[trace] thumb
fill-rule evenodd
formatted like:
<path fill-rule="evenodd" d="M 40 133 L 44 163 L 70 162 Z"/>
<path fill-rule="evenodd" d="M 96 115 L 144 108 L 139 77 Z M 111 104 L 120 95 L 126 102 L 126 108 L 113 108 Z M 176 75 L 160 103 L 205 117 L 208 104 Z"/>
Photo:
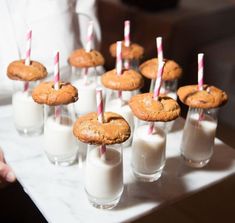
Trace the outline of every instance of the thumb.
<path fill-rule="evenodd" d="M 7 182 L 14 182 L 16 179 L 15 175 L 11 169 L 8 165 L 2 162 L 0 162 L 0 179 Z"/>

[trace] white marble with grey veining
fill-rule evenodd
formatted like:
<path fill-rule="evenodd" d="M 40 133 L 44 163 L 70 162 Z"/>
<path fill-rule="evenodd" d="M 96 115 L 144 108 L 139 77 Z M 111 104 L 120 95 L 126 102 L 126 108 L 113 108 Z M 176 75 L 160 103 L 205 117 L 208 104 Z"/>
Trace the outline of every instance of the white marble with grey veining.
<path fill-rule="evenodd" d="M 15 130 L 11 116 L 11 106 L 0 106 L 0 142 L 5 154 L 7 162 L 11 165 L 15 172 L 19 181 L 37 206 L 48 221 L 52 223 L 62 223 L 66 222 L 71 223 L 94 222 L 98 223 L 125 222 L 129 222 L 153 211 L 162 205 L 166 205 L 213 184 L 225 178 L 235 172 L 235 150 L 234 150 L 217 139 L 212 160 L 204 169 L 194 169 L 184 166 L 179 155 L 179 146 L 182 133 L 183 119 L 178 119 L 173 133 L 168 134 L 167 139 L 167 160 L 162 177 L 156 183 L 144 183 L 136 182 L 131 172 L 130 161 L 130 148 L 124 149 L 124 175 L 125 191 L 119 204 L 114 210 L 98 210 L 89 205 L 87 200 L 83 185 L 84 179 L 84 168 L 78 164 L 68 167 L 60 167 L 52 165 L 44 155 L 42 145 L 42 136 L 29 138 L 19 136 Z"/>

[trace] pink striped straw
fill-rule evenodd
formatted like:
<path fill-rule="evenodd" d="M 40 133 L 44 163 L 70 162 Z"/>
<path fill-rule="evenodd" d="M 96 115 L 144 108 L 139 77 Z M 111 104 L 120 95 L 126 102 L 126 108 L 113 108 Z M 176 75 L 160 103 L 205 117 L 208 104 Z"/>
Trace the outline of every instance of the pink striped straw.
<path fill-rule="evenodd" d="M 124 45 L 127 47 L 131 46 L 130 45 L 130 21 L 128 20 L 127 19 L 124 23 Z"/>
<path fill-rule="evenodd" d="M 92 47 L 93 39 L 93 28 L 94 24 L 93 21 L 90 21 L 88 27 L 87 36 L 86 51 L 86 52 L 90 52 Z"/>
<path fill-rule="evenodd" d="M 94 40 L 94 33 L 93 35 L 94 31 L 94 25 L 93 21 L 89 21 L 89 23 L 87 33 L 87 39 L 86 48 L 86 52 L 90 52 L 92 48 L 93 38 Z M 85 68 L 84 73 L 85 84 L 87 84 L 87 78 L 88 72 L 88 68 Z"/>
<path fill-rule="evenodd" d="M 99 123 L 103 123 L 104 121 L 103 116 L 104 112 L 103 105 L 102 88 L 98 87 L 97 89 L 96 87 L 96 95 L 97 107 L 97 111 L 98 119 Z M 101 158 L 105 158 L 106 148 L 106 146 L 101 144 L 100 149 Z"/>
<path fill-rule="evenodd" d="M 160 93 L 160 91 L 162 79 L 163 70 L 165 62 L 163 61 L 159 63 L 158 66 L 157 76 L 155 85 L 153 95 L 154 100 L 158 100 L 158 97 Z M 148 129 L 148 133 L 149 135 L 153 133 L 154 127 L 154 122 L 150 122 Z"/>
<path fill-rule="evenodd" d="M 103 101 L 102 92 L 102 88 L 98 87 L 96 89 L 96 95 L 97 107 L 98 121 L 101 123 L 103 123 Z"/>
<path fill-rule="evenodd" d="M 158 60 L 160 64 L 161 60 L 162 62 L 164 58 L 163 55 L 163 48 L 162 41 L 162 37 L 157 37 L 156 40 L 157 49 L 158 55 Z"/>
<path fill-rule="evenodd" d="M 54 88 L 55 90 L 59 90 L 60 73 L 59 70 L 59 52 L 57 51 L 55 52 L 54 61 Z M 55 106 L 55 117 L 58 122 L 60 120 L 61 112 L 61 107 L 59 106 Z"/>
<path fill-rule="evenodd" d="M 203 53 L 199 53 L 198 56 L 198 88 L 199 90 L 203 90 L 203 83 L 204 67 L 204 55 Z"/>
<path fill-rule="evenodd" d="M 128 20 L 127 19 L 124 23 L 124 43 L 125 47 L 130 47 L 130 21 Z M 125 59 L 124 62 L 124 68 L 128 70 L 129 68 L 130 70 L 130 61 L 127 59 Z"/>
<path fill-rule="evenodd" d="M 157 77 L 156 80 L 154 89 L 154 93 L 153 95 L 155 100 L 158 100 L 158 98 L 160 91 L 162 79 L 163 70 L 165 62 L 163 61 L 161 61 L 158 65 Z"/>
<path fill-rule="evenodd" d="M 57 50 L 54 57 L 54 89 L 57 90 L 59 89 L 60 73 L 59 70 L 59 53 Z"/>
<path fill-rule="evenodd" d="M 116 54 L 116 71 L 117 75 L 122 75 L 122 41 L 117 41 Z M 118 91 L 118 96 L 121 100 L 122 96 L 122 91 Z"/>
<path fill-rule="evenodd" d="M 29 66 L 30 64 L 31 47 L 32 35 L 32 30 L 29 30 L 26 35 L 27 46 L 26 47 L 26 52 L 25 65 Z"/>
<path fill-rule="evenodd" d="M 27 43 L 26 50 L 25 65 L 29 66 L 30 64 L 31 47 L 32 37 L 32 30 L 29 30 L 26 35 L 26 45 Z M 28 82 L 24 82 L 24 89 L 25 93 L 27 90 L 28 92 L 29 84 Z"/>

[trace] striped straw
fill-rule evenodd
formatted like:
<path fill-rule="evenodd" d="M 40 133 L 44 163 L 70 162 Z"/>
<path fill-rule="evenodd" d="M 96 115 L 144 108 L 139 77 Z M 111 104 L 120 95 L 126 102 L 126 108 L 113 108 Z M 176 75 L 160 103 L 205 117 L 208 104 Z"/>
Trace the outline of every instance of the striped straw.
<path fill-rule="evenodd" d="M 116 54 L 116 69 L 117 75 L 121 75 L 122 73 L 122 41 L 117 41 Z"/>
<path fill-rule="evenodd" d="M 127 19 L 124 23 L 124 43 L 125 47 L 130 47 L 130 21 L 128 20 Z M 129 68 L 130 70 L 130 61 L 127 59 L 125 59 L 124 62 L 124 68 L 128 70 Z"/>
<path fill-rule="evenodd" d="M 86 48 L 86 52 L 90 52 L 91 51 L 94 37 L 94 23 L 93 21 L 89 21 L 89 23 L 87 33 L 87 39 Z M 88 77 L 87 79 L 88 72 L 88 68 L 85 68 L 84 71 L 84 76 L 85 84 L 87 84 L 87 81 Z"/>
<path fill-rule="evenodd" d="M 54 89 L 57 90 L 59 89 L 60 73 L 59 70 L 59 53 L 57 50 L 54 57 Z"/>
<path fill-rule="evenodd" d="M 96 95 L 97 107 L 98 121 L 101 123 L 103 123 L 103 101 L 102 92 L 102 88 L 98 87 L 97 89 L 96 87 Z"/>
<path fill-rule="evenodd" d="M 131 46 L 130 45 L 130 21 L 128 20 L 127 19 L 124 23 L 124 45 L 127 47 Z"/>
<path fill-rule="evenodd" d="M 162 77 L 164 65 L 165 64 L 163 60 L 162 62 L 159 63 L 158 68 L 156 81 L 154 90 L 153 94 L 154 100 L 158 100 L 158 98 L 160 91 L 162 79 Z M 148 129 L 148 133 L 149 135 L 153 133 L 154 127 L 154 122 L 150 122 Z"/>
<path fill-rule="evenodd" d="M 158 60 L 159 62 L 163 61 L 164 57 L 163 59 L 163 48 L 162 41 L 162 37 L 157 37 L 156 40 L 157 49 L 158 55 Z"/>
<path fill-rule="evenodd" d="M 86 52 L 90 52 L 92 47 L 93 39 L 93 28 L 94 24 L 93 21 L 89 21 L 88 29 L 87 34 L 87 39 L 86 48 Z"/>
<path fill-rule="evenodd" d="M 116 71 L 117 75 L 122 75 L 122 41 L 117 41 L 116 54 Z M 121 100 L 122 96 L 122 91 L 118 91 L 118 96 Z"/>
<path fill-rule="evenodd" d="M 204 66 L 204 55 L 203 53 L 199 53 L 198 56 L 198 88 L 199 90 L 203 90 L 203 82 Z"/>
<path fill-rule="evenodd" d="M 32 30 L 29 30 L 26 35 L 26 39 L 27 43 L 26 50 L 25 65 L 29 66 L 30 64 L 31 47 L 32 35 Z"/>
<path fill-rule="evenodd" d="M 103 118 L 104 109 L 103 108 L 103 101 L 102 92 L 102 88 L 98 87 L 97 89 L 96 87 L 96 95 L 97 107 L 97 111 L 98 119 L 99 123 L 103 123 L 104 119 Z M 102 160 L 103 159 L 105 159 L 106 147 L 105 145 L 101 145 L 100 148 L 100 152 Z"/>
<path fill-rule="evenodd" d="M 158 100 L 158 98 L 160 91 L 162 79 L 163 70 L 165 62 L 163 61 L 159 63 L 158 66 L 157 76 L 155 84 L 154 92 L 153 95 L 155 100 Z"/>
<path fill-rule="evenodd" d="M 54 88 L 55 90 L 59 90 L 60 73 L 59 70 L 59 52 L 57 51 L 55 52 L 54 61 Z M 55 115 L 56 121 L 60 122 L 61 112 L 61 107 L 59 106 L 55 106 Z"/>
<path fill-rule="evenodd" d="M 29 66 L 30 64 L 31 47 L 32 37 L 32 30 L 29 30 L 26 35 L 26 54 L 25 61 L 25 65 Z M 29 86 L 29 82 L 24 82 L 24 92 L 28 91 Z"/>

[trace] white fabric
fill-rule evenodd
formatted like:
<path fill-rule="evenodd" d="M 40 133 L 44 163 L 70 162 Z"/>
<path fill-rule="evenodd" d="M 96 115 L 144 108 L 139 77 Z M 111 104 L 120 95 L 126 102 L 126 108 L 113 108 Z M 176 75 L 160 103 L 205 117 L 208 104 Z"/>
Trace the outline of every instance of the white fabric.
<path fill-rule="evenodd" d="M 67 66 L 67 60 L 69 55 L 75 48 L 79 47 L 80 39 L 76 10 L 80 13 L 86 14 L 88 18 L 93 18 L 95 25 L 95 30 L 97 33 L 97 39 L 100 39 L 100 34 L 99 25 L 95 15 L 95 0 L 78 0 L 78 3 L 74 0 L 42 0 L 38 1 L 22 0 L 0 0 L 0 27 L 2 27 L 2 31 L 0 37 L 0 95 L 7 94 L 12 90 L 12 82 L 6 75 L 7 66 L 11 61 L 25 58 L 26 38 L 26 33 L 29 28 L 33 30 L 32 41 L 31 60 L 36 60 L 42 63 L 46 66 L 49 73 L 53 71 L 53 55 L 56 50 L 60 50 L 60 67 L 63 68 Z M 84 36 L 87 34 L 84 26 L 80 33 Z"/>

